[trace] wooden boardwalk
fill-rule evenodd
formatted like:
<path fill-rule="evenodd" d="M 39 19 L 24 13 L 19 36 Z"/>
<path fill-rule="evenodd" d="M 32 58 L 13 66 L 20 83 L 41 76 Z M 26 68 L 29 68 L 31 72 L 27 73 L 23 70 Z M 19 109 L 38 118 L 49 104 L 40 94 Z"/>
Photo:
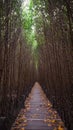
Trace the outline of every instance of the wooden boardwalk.
<path fill-rule="evenodd" d="M 32 89 L 31 92 L 25 102 L 25 109 L 22 109 L 19 114 L 11 129 L 12 130 L 66 130 L 66 129 L 61 119 L 58 114 L 52 107 L 52 105 L 47 98 L 43 91 L 41 87 L 38 83 L 35 83 L 35 84 Z"/>

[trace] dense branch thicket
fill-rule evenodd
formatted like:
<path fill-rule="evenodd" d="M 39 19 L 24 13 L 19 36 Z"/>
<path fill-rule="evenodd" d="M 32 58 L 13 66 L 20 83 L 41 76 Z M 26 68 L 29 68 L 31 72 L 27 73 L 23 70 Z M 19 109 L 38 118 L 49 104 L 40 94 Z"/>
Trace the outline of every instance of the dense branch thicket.
<path fill-rule="evenodd" d="M 22 6 L 22 1 L 20 0 L 0 0 L 0 116 L 0 120 L 3 119 L 9 119 L 17 114 L 22 104 L 22 102 L 26 97 L 30 91 L 31 87 L 32 87 L 34 82 L 37 81 L 41 84 L 47 96 L 50 100 L 52 103 L 54 108 L 56 108 L 69 130 L 72 130 L 73 126 L 73 71 L 73 62 L 72 58 L 73 54 L 73 1 L 71 0 L 30 0 L 30 4 L 27 5 L 30 7 L 23 9 Z M 9 121 L 8 124 L 10 123 Z M 8 126 L 7 129 L 8 130 Z"/>
<path fill-rule="evenodd" d="M 45 43 L 44 45 L 40 47 L 39 52 L 40 57 L 39 60 L 39 78 L 40 82 L 42 85 L 44 90 L 49 98 L 53 104 L 53 105 L 58 111 L 61 117 L 67 126 L 69 130 L 72 130 L 73 128 L 73 102 L 72 104 L 73 98 L 73 58 L 72 60 L 73 52 L 73 29 L 72 31 L 73 24 L 72 19 L 73 21 L 73 11 L 72 13 L 73 2 L 71 1 L 67 1 L 59 0 L 61 1 L 55 0 L 57 1 L 44 0 L 43 3 L 43 5 L 45 1 L 45 11 L 42 7 L 41 10 L 42 15 L 43 13 L 43 19 L 42 17 L 43 23 L 43 27 L 45 39 Z M 48 21 L 47 23 L 49 17 L 50 24 Z M 45 15 L 46 14 L 48 15 Z"/>
<path fill-rule="evenodd" d="M 31 53 L 30 46 L 29 47 L 27 46 L 25 38 L 23 36 L 21 21 L 21 1 L 19 0 L 11 0 L 13 1 L 7 0 L 1 0 L 0 3 L 0 117 L 3 119 L 2 117 L 6 117 L 5 118 L 10 116 L 10 118 L 14 115 L 15 117 L 15 112 L 17 112 L 19 107 L 22 96 L 24 93 L 24 100 L 28 94 L 33 83 L 32 80 L 34 73 L 34 67 L 32 55 L 29 53 Z M 34 82 L 35 77 L 35 75 L 33 80 Z"/>

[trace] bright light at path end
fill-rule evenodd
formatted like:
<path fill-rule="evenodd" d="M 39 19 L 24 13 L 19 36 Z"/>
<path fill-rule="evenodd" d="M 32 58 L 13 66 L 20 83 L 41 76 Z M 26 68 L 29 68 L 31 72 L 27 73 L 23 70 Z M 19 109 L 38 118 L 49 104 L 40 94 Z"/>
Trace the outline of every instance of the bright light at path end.
<path fill-rule="evenodd" d="M 30 0 L 24 0 L 22 4 L 22 8 L 26 9 L 27 10 L 29 6 L 30 2 Z"/>

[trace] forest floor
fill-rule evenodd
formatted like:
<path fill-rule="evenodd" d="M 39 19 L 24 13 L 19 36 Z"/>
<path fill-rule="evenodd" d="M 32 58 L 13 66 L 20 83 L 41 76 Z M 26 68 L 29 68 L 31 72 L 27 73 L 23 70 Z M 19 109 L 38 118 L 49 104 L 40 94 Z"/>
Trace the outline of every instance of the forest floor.
<path fill-rule="evenodd" d="M 12 126 L 11 130 L 67 130 L 64 125 L 64 124 L 58 114 L 56 110 L 54 109 L 53 109 L 52 105 L 49 100 L 48 100 L 41 87 L 38 83 L 35 83 L 35 84 L 32 89 L 31 92 L 26 100 L 24 104 L 25 106 L 25 108 L 23 109 L 21 109 L 20 114 L 19 112 L 18 116 L 15 121 L 13 125 Z"/>

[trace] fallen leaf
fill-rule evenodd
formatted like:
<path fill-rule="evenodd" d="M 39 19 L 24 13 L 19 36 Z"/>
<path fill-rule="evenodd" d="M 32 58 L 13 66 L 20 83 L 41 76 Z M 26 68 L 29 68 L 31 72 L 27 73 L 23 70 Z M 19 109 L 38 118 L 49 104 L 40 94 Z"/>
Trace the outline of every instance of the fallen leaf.
<path fill-rule="evenodd" d="M 23 126 L 20 130 L 25 130 Z"/>
<path fill-rule="evenodd" d="M 63 126 L 59 126 L 58 129 L 59 130 L 64 130 Z"/>

